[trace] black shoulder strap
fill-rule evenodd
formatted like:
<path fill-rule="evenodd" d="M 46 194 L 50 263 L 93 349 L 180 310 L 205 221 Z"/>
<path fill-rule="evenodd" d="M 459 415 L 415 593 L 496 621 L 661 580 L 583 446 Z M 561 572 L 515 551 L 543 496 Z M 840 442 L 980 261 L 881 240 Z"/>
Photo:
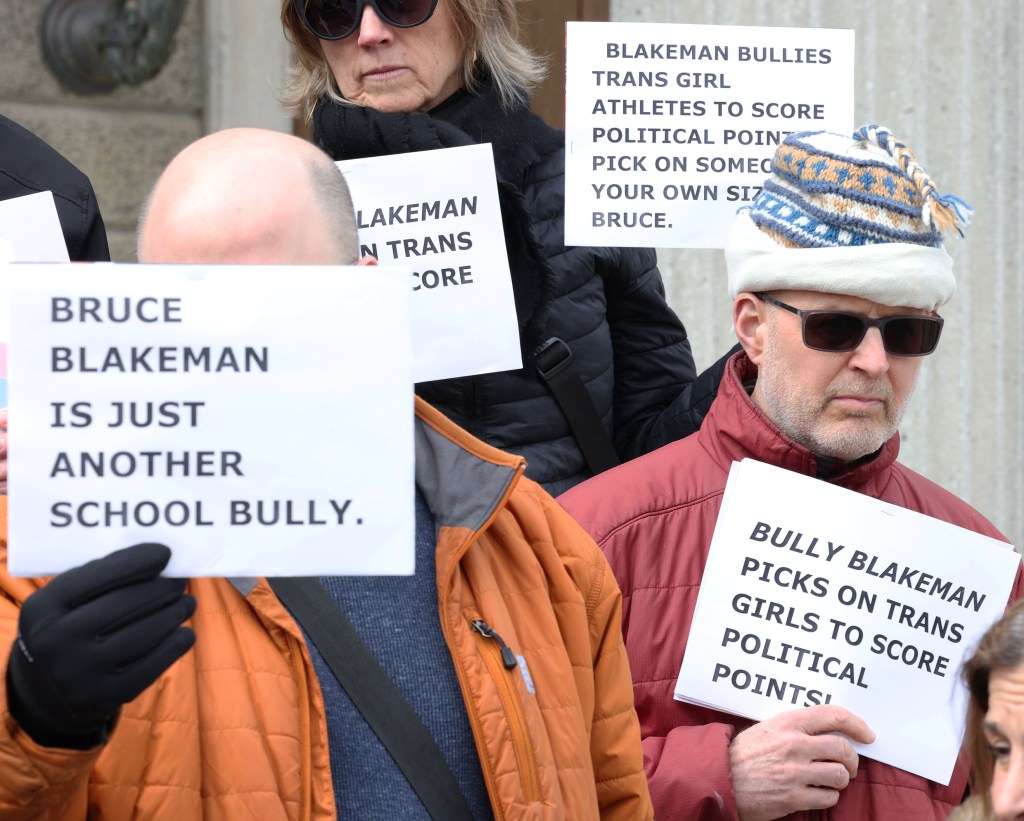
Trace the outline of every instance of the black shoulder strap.
<path fill-rule="evenodd" d="M 535 355 L 537 370 L 548 385 L 568 422 L 591 472 L 595 475 L 618 465 L 620 461 L 607 430 L 602 423 L 596 407 L 573 363 L 573 355 L 567 344 L 558 337 L 552 337 L 540 346 Z"/>
<path fill-rule="evenodd" d="M 268 580 L 273 590 L 301 624 L 355 705 L 402 771 L 435 821 L 473 821 L 473 815 L 433 737 L 358 634 L 344 613 L 315 578 L 274 578 Z"/>

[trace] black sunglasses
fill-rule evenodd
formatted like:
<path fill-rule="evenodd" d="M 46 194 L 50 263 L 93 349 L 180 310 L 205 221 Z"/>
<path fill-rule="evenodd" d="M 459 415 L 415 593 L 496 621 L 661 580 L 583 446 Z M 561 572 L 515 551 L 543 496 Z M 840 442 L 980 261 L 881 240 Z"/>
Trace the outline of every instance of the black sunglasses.
<path fill-rule="evenodd" d="M 933 352 L 939 340 L 944 320 L 938 316 L 910 315 L 894 315 L 876 319 L 850 312 L 831 310 L 801 310 L 773 298 L 763 293 L 755 293 L 756 297 L 768 303 L 784 309 L 800 317 L 804 344 L 811 349 L 828 352 L 847 352 L 853 350 L 861 343 L 869 328 L 877 327 L 880 331 L 886 353 L 901 356 L 923 356 Z"/>
<path fill-rule="evenodd" d="M 295 12 L 308 30 L 318 38 L 326 40 L 339 40 L 348 37 L 359 27 L 364 8 L 370 5 L 382 20 L 395 27 L 404 28 L 415 27 L 427 21 L 435 10 L 438 0 L 292 0 Z"/>

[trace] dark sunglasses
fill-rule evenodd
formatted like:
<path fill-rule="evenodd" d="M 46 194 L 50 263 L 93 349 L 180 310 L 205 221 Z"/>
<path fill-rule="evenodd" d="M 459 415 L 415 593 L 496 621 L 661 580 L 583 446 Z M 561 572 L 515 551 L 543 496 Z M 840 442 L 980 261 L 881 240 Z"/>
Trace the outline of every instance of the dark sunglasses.
<path fill-rule="evenodd" d="M 847 352 L 853 350 L 861 343 L 869 328 L 877 327 L 880 331 L 886 353 L 901 356 L 923 356 L 933 352 L 939 340 L 944 320 L 938 316 L 910 315 L 894 315 L 876 319 L 850 312 L 831 310 L 801 310 L 773 298 L 763 293 L 755 293 L 756 297 L 768 303 L 784 309 L 800 317 L 804 344 L 811 349 L 828 352 Z"/>
<path fill-rule="evenodd" d="M 382 20 L 395 27 L 402 28 L 415 27 L 427 21 L 435 10 L 438 0 L 292 0 L 295 12 L 308 30 L 318 38 L 326 40 L 338 40 L 348 37 L 359 27 L 364 8 L 370 5 Z"/>

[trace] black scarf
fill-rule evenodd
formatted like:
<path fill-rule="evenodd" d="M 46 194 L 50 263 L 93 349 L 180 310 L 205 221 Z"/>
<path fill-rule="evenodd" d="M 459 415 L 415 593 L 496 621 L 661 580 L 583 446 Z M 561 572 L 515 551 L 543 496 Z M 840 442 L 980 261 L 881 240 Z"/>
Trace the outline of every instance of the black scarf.
<path fill-rule="evenodd" d="M 563 145 L 563 136 L 532 114 L 526 104 L 505 110 L 488 82 L 477 95 L 460 90 L 429 112 L 382 113 L 368 107 L 339 105 L 323 97 L 317 104 L 313 119 L 313 141 L 336 161 L 486 143 L 492 144 L 497 177 L 497 186 L 524 359 L 527 369 L 533 369 L 533 353 L 542 340 L 545 315 L 552 288 L 553 274 L 530 231 L 531 219 L 525 208 L 522 190 L 525 170 Z"/>

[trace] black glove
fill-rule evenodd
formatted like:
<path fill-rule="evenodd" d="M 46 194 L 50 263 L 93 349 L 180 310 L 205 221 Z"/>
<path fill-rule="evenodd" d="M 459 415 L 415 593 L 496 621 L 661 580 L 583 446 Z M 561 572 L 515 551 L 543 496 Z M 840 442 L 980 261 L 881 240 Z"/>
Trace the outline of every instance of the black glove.
<path fill-rule="evenodd" d="M 27 598 L 20 612 L 18 637 L 11 652 L 7 675 L 9 710 L 17 722 L 39 745 L 85 750 L 105 741 L 122 704 L 129 702 L 155 681 L 170 665 L 191 648 L 196 638 L 191 628 L 180 626 L 195 610 L 195 598 L 184 593 L 185 580 L 159 577 L 171 557 L 170 549 L 160 544 L 136 544 L 63 573 Z"/>

